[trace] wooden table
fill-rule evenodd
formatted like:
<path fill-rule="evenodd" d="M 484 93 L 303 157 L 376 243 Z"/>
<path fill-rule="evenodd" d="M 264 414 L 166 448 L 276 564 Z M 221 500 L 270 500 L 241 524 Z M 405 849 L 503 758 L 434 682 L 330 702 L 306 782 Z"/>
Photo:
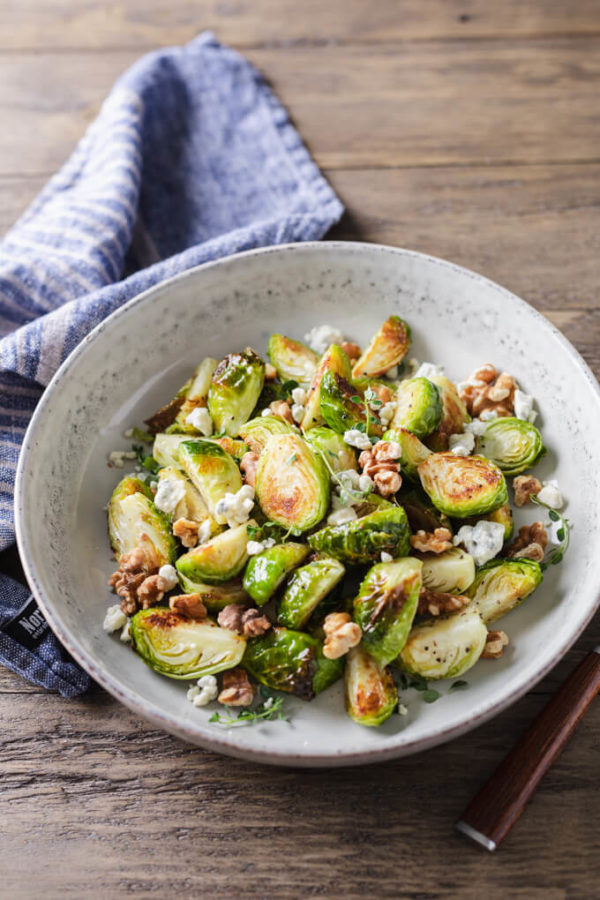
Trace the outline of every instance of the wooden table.
<path fill-rule="evenodd" d="M 0 32 L 0 232 L 9 226 L 68 153 L 95 115 L 114 78 L 146 49 L 187 41 L 205 27 L 245 53 L 268 76 L 349 211 L 332 236 L 401 245 L 452 259 L 499 281 L 536 306 L 570 338 L 598 374 L 600 370 L 600 115 L 600 5 L 598 1 L 374 0 L 139 0 L 102 4 L 94 0 L 11 0 L 3 5 Z M 452 821 L 574 664 L 600 639 L 598 618 L 565 660 L 523 700 L 470 735 L 410 759 L 364 769 L 306 772 L 263 768 L 200 751 L 147 726 L 96 687 L 83 699 L 68 702 L 0 669 L 2 882 L 0 896 L 37 898 L 142 896 L 193 897 L 469 897 L 598 897 L 600 708 L 595 704 L 516 828 L 495 857 L 468 845 L 452 832 Z"/>

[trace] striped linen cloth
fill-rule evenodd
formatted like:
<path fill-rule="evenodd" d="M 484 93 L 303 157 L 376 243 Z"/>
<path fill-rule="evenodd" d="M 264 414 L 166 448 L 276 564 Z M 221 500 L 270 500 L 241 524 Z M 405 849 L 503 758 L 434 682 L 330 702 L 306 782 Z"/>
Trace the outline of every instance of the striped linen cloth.
<path fill-rule="evenodd" d="M 16 465 L 23 436 L 41 393 L 65 358 L 89 331 L 126 301 L 155 284 L 200 263 L 259 246 L 320 238 L 340 217 L 344 209 L 306 151 L 287 114 L 255 69 L 241 56 L 220 44 L 207 32 L 182 48 L 169 48 L 145 56 L 118 80 L 99 114 L 62 170 L 52 179 L 0 244 L 0 550 L 14 543 L 13 492 Z M 90 679 L 67 655 L 46 625 L 27 588 L 2 575 L 0 579 L 0 662 L 37 684 L 71 697 L 87 689 Z"/>

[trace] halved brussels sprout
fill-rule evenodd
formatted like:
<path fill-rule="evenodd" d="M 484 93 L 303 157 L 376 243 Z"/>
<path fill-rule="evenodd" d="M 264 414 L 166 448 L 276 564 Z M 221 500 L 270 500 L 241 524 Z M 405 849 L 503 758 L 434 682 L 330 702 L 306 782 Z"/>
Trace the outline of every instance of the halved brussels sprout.
<path fill-rule="evenodd" d="M 305 439 L 319 454 L 324 455 L 330 468 L 335 472 L 345 471 L 349 469 L 358 470 L 356 454 L 352 447 L 345 443 L 343 437 L 328 427 L 316 426 L 306 433 Z"/>
<path fill-rule="evenodd" d="M 478 570 L 475 580 L 467 592 L 486 624 L 490 624 L 513 609 L 529 596 L 541 583 L 543 576 L 541 568 L 537 562 L 523 558 L 492 560 Z"/>
<path fill-rule="evenodd" d="M 177 503 L 170 516 L 166 509 L 162 509 L 163 513 L 173 522 L 180 518 L 185 518 L 198 523 L 203 523 L 207 521 L 210 523 L 210 537 L 220 533 L 223 529 L 210 514 L 200 494 L 193 484 L 181 470 L 172 466 L 166 466 L 157 473 L 159 489 L 165 482 L 176 487 L 180 485 L 181 498 Z"/>
<path fill-rule="evenodd" d="M 190 378 L 177 393 L 174 398 L 161 408 L 149 418 L 145 420 L 148 432 L 153 435 L 155 435 L 160 432 L 165 432 L 168 427 L 172 424 L 180 410 L 185 400 L 194 379 Z"/>
<path fill-rule="evenodd" d="M 352 373 L 353 379 L 364 375 L 375 377 L 383 374 L 401 362 L 409 349 L 411 336 L 409 325 L 398 316 L 392 315 L 384 322 L 354 366 Z"/>
<path fill-rule="evenodd" d="M 183 592 L 189 594 L 198 593 L 209 612 L 217 613 L 228 605 L 235 603 L 244 603 L 248 601 L 248 595 L 243 586 L 242 581 L 239 577 L 217 585 L 209 585 L 202 582 L 198 582 L 191 579 L 179 572 L 179 580 Z"/>
<path fill-rule="evenodd" d="M 167 608 L 157 607 L 139 611 L 131 619 L 130 631 L 133 647 L 147 665 L 160 674 L 176 679 L 195 679 L 235 667 L 242 659 L 246 646 L 245 639 L 233 631 L 221 628 L 208 619 L 200 621 L 185 617 Z"/>
<path fill-rule="evenodd" d="M 504 542 L 508 541 L 512 537 L 514 526 L 511 508 L 509 503 L 507 503 L 490 513 L 484 516 L 475 516 L 465 520 L 460 524 L 476 525 L 477 522 L 483 520 L 499 523 L 504 526 Z"/>
<path fill-rule="evenodd" d="M 418 470 L 423 488 L 435 506 L 447 515 L 462 519 L 475 515 L 483 515 L 493 511 L 508 502 L 507 488 L 503 474 L 495 464 L 481 457 L 458 457 L 450 452 L 432 453 L 420 466 Z"/>
<path fill-rule="evenodd" d="M 176 544 L 171 532 L 168 519 L 159 511 L 151 500 L 152 492 L 142 481 L 136 478 L 126 477 L 114 489 L 108 505 L 108 529 L 111 546 L 117 558 L 137 547 L 145 547 L 153 552 L 157 565 L 161 566 L 171 562 L 176 552 Z"/>
<path fill-rule="evenodd" d="M 421 530 L 432 533 L 437 528 L 446 528 L 452 532 L 453 528 L 449 518 L 435 507 L 423 490 L 415 485 L 407 487 L 403 486 L 397 498 L 406 513 L 411 531 L 415 532 Z"/>
<path fill-rule="evenodd" d="M 306 432 L 317 425 L 322 425 L 324 421 L 321 412 L 321 382 L 325 372 L 332 372 L 337 374 L 347 381 L 351 380 L 351 365 L 346 353 L 338 346 L 332 343 L 319 362 L 317 370 L 313 378 L 305 407 L 305 412 L 302 422 L 302 430 Z"/>
<path fill-rule="evenodd" d="M 427 439 L 428 446 L 435 451 L 447 450 L 449 445 L 449 435 L 464 432 L 464 425 L 471 420 L 465 405 L 461 399 L 455 384 L 444 376 L 432 375 L 429 380 L 437 386 L 440 392 L 442 403 L 442 419 L 437 429 Z"/>
<path fill-rule="evenodd" d="M 362 644 L 365 650 L 382 666 L 386 666 L 395 659 L 406 642 L 416 613 L 422 584 L 421 575 L 422 562 L 414 558 L 405 558 L 389 563 L 378 563 L 371 568 L 364 579 L 353 605 L 353 618 L 363 631 Z"/>
<path fill-rule="evenodd" d="M 465 551 L 457 546 L 438 554 L 432 553 L 423 554 L 419 556 L 423 564 L 422 571 L 423 586 L 430 591 L 454 594 L 463 594 L 475 580 L 475 564 L 473 558 Z"/>
<path fill-rule="evenodd" d="M 271 520 L 298 533 L 311 529 L 325 516 L 329 504 L 330 490 L 329 474 L 322 460 L 299 435 L 292 433 L 270 436 L 258 461 L 255 486 L 257 499 L 264 514 Z"/>
<path fill-rule="evenodd" d="M 251 419 L 240 427 L 240 434 L 245 442 L 253 452 L 260 454 L 269 438 L 275 434 L 286 434 L 295 433 L 295 429 L 290 426 L 282 417 L 269 415 L 271 416 L 261 416 Z"/>
<path fill-rule="evenodd" d="M 455 678 L 463 674 L 476 663 L 484 649 L 487 637 L 487 629 L 476 608 L 471 604 L 458 613 L 446 616 L 434 617 L 414 627 L 399 657 L 400 666 L 410 674 L 419 675 L 428 680 L 451 678 Z"/>
<path fill-rule="evenodd" d="M 392 428 L 403 428 L 420 438 L 426 437 L 439 427 L 442 419 L 442 403 L 440 391 L 433 382 L 423 377 L 415 377 L 401 382 L 396 393 L 396 410 L 392 424 Z"/>
<path fill-rule="evenodd" d="M 409 431 L 403 428 L 392 428 L 385 431 L 383 436 L 383 440 L 388 441 L 393 441 L 399 444 L 402 451 L 399 461 L 402 474 L 414 480 L 418 480 L 418 466 L 430 455 L 432 451 L 422 443 L 416 435 Z"/>
<path fill-rule="evenodd" d="M 236 460 L 240 460 L 249 449 L 249 446 L 242 440 L 237 440 L 228 436 L 225 436 L 212 439 L 214 438 L 209 439 L 214 441 L 231 456 Z"/>
<path fill-rule="evenodd" d="M 235 437 L 239 434 L 240 426 L 248 420 L 256 404 L 264 383 L 264 363 L 251 348 L 246 348 L 243 352 L 230 354 L 219 363 L 213 375 L 208 396 L 208 407 L 216 432 Z"/>
<path fill-rule="evenodd" d="M 275 545 L 250 558 L 244 575 L 243 584 L 245 590 L 259 606 L 265 604 L 273 595 L 286 576 L 304 560 L 310 551 L 308 545 L 292 542 Z"/>
<path fill-rule="evenodd" d="M 286 588 L 279 605 L 277 618 L 279 623 L 290 628 L 300 629 L 305 625 L 319 604 L 333 589 L 340 581 L 345 573 L 345 568 L 339 561 L 330 557 L 321 557 L 298 569 L 292 576 Z"/>
<path fill-rule="evenodd" d="M 400 507 L 393 506 L 369 514 L 361 518 L 339 525 L 328 526 L 309 536 L 307 540 L 313 549 L 328 554 L 345 563 L 351 564 L 372 563 L 379 559 L 384 551 L 395 557 L 406 556 L 410 549 L 408 520 L 405 511 Z"/>
<path fill-rule="evenodd" d="M 184 401 L 179 410 L 173 422 L 167 429 L 167 433 L 180 433 L 197 434 L 196 429 L 187 423 L 187 416 L 197 407 L 206 407 L 208 394 L 213 374 L 218 364 L 218 360 L 211 358 L 205 358 L 196 369 L 187 389 Z"/>
<path fill-rule="evenodd" d="M 270 360 L 282 381 L 295 380 L 302 387 L 309 387 L 316 372 L 319 361 L 318 355 L 306 345 L 283 335 L 275 333 L 269 339 L 267 352 Z"/>
<path fill-rule="evenodd" d="M 390 671 L 382 667 L 360 645 L 349 651 L 346 656 L 345 675 L 345 704 L 348 715 L 358 724 L 370 727 L 378 727 L 391 716 L 398 702 L 398 693 Z"/>
<path fill-rule="evenodd" d="M 155 437 L 152 452 L 154 458 L 160 466 L 169 466 L 180 467 L 178 452 L 181 443 L 190 439 L 189 435 L 183 434 L 177 434 L 157 433 Z"/>
<path fill-rule="evenodd" d="M 242 571 L 248 560 L 246 548 L 249 540 L 246 523 L 230 529 L 193 548 L 178 558 L 176 562 L 176 567 L 179 573 L 192 581 L 209 584 L 218 584 L 228 581 L 238 575 Z"/>
<path fill-rule="evenodd" d="M 543 444 L 541 435 L 537 428 L 529 422 L 513 417 L 500 417 L 488 423 L 484 432 L 477 442 L 477 453 L 491 460 L 507 475 L 517 475 L 536 464 L 547 451 Z"/>
<path fill-rule="evenodd" d="M 242 663 L 250 675 L 259 682 L 270 688 L 291 693 L 305 700 L 310 700 L 340 677 L 343 669 L 343 660 L 328 660 L 322 653 L 322 644 L 317 638 L 305 633 L 280 627 L 269 630 L 264 636 L 249 640 Z"/>
<path fill-rule="evenodd" d="M 232 457 L 216 443 L 211 441 L 197 439 L 182 442 L 178 448 L 178 456 L 180 464 L 198 490 L 212 517 L 220 524 L 226 523 L 226 517 L 216 513 L 217 503 L 228 493 L 236 493 L 242 486 L 242 479 L 239 469 Z"/>
<path fill-rule="evenodd" d="M 320 391 L 320 404 L 321 414 L 327 425 L 341 436 L 348 430 L 367 425 L 367 418 L 365 404 L 354 386 L 337 373 L 327 371 L 323 374 Z M 381 435 L 384 430 L 373 415 L 369 420 L 369 435 Z"/>

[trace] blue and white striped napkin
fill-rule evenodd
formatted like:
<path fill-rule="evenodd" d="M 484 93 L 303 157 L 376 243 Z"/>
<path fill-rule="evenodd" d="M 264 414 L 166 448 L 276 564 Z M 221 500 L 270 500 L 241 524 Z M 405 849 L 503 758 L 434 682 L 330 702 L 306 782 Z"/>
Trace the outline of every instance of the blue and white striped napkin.
<path fill-rule="evenodd" d="M 319 238 L 342 216 L 342 206 L 308 154 L 282 106 L 250 63 L 205 33 L 183 48 L 169 48 L 145 56 L 118 80 L 96 119 L 64 167 L 48 184 L 0 245 L 0 550 L 14 543 L 13 493 L 16 464 L 23 436 L 41 393 L 63 360 L 86 334 L 115 309 L 147 288 L 197 264 L 255 247 Z M 0 577 L 0 662 L 34 682 L 70 697 L 87 689 L 90 680 L 66 654 L 42 620 L 27 589 L 6 577 Z"/>

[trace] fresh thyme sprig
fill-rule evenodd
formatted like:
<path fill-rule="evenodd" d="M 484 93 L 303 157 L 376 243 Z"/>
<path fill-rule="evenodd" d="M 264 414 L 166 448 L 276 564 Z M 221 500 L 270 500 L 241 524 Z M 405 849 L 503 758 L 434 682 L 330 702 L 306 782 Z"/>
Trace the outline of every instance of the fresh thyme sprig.
<path fill-rule="evenodd" d="M 270 696 L 261 704 L 253 710 L 249 709 L 244 709 L 239 712 L 237 716 L 233 716 L 229 710 L 224 714 L 217 712 L 213 713 L 208 721 L 212 724 L 216 724 L 226 727 L 241 727 L 253 724 L 259 721 L 264 721 L 279 720 L 288 721 L 288 717 L 282 709 L 283 702 L 283 698 Z"/>
<path fill-rule="evenodd" d="M 544 559 L 540 565 L 543 570 L 547 569 L 549 565 L 556 565 L 561 562 L 568 548 L 570 540 L 570 524 L 567 518 L 565 517 L 555 509 L 542 501 L 534 494 L 530 494 L 530 500 L 537 505 L 543 507 L 548 510 L 548 516 L 552 522 L 559 522 L 560 526 L 556 532 L 556 537 L 560 541 L 560 545 L 551 552 L 548 557 Z"/>
<path fill-rule="evenodd" d="M 371 491 L 361 491 L 347 486 L 332 467 L 327 459 L 325 454 L 321 448 L 316 448 L 325 465 L 329 472 L 331 479 L 335 481 L 338 486 L 343 503 L 344 497 L 349 498 L 351 502 L 359 502 L 365 499 Z"/>

